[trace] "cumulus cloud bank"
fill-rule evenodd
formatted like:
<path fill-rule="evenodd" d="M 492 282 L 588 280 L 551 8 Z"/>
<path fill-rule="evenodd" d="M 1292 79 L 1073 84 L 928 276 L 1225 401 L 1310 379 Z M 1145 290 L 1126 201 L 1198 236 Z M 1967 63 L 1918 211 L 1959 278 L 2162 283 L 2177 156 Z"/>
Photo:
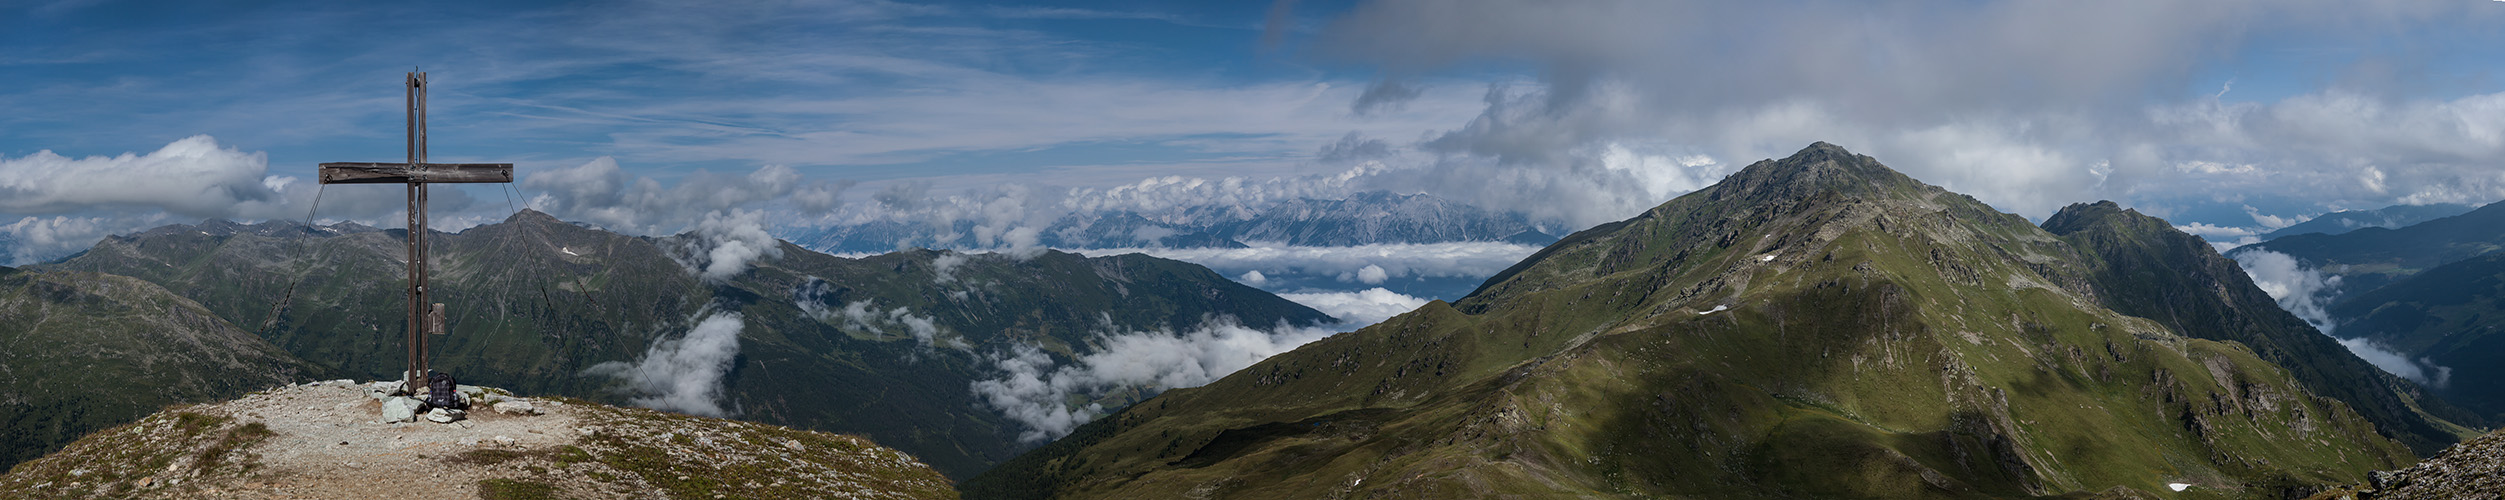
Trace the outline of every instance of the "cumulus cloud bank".
<path fill-rule="evenodd" d="M 395 187 L 368 185 L 325 186 L 295 177 L 269 174 L 267 154 L 226 147 L 210 136 L 198 135 L 174 141 L 152 152 L 73 158 L 45 150 L 18 158 L 0 157 L 0 222 L 14 221 L 0 227 L 0 240 L 13 240 L 2 256 L 8 263 L 23 264 L 64 256 L 87 248 L 106 235 L 130 233 L 163 224 L 190 223 L 209 218 L 244 220 L 302 219 L 314 214 L 326 219 L 356 219 L 379 227 L 400 227 L 406 205 Z M 463 190 L 439 187 L 431 191 L 430 207 L 437 219 L 435 228 L 456 230 L 482 220 L 502 218 L 460 213 L 479 204 Z M 328 191 L 316 213 L 312 204 L 322 191 Z"/>
<path fill-rule="evenodd" d="M 745 175 L 729 175 L 698 171 L 667 187 L 654 178 L 628 175 L 612 157 L 601 157 L 575 167 L 545 170 L 525 176 L 520 183 L 523 188 L 540 192 L 529 199 L 529 205 L 564 219 L 588 222 L 618 231 L 649 235 L 678 230 L 751 207 L 789 198 L 785 207 L 805 213 L 823 213 L 839 203 L 841 193 L 851 183 L 804 179 L 798 171 L 783 165 L 767 165 Z"/>
<path fill-rule="evenodd" d="M 1265 330 L 1245 326 L 1221 317 L 1189 331 L 1108 332 L 1097 337 L 1095 351 L 1064 364 L 1036 346 L 1022 344 L 988 357 L 988 362 L 1003 376 L 973 382 L 969 388 L 988 406 L 1026 427 L 1018 439 L 1030 443 L 1055 439 L 1104 414 L 1106 410 L 1100 403 L 1068 404 L 1074 396 L 1093 399 L 1119 389 L 1135 388 L 1161 390 L 1202 386 L 1272 356 L 1336 333 L 1333 329 L 1280 326 Z"/>
<path fill-rule="evenodd" d="M 847 330 L 870 333 L 875 337 L 884 337 L 891 334 L 909 336 L 924 348 L 942 346 L 963 349 L 971 348 L 961 337 L 950 336 L 943 339 L 944 332 L 933 317 L 916 314 L 908 307 L 900 306 L 890 309 L 882 309 L 869 299 L 852 301 L 837 309 L 826 302 L 835 288 L 832 283 L 813 276 L 792 291 L 795 304 L 805 315 L 820 321 L 834 323 Z"/>
<path fill-rule="evenodd" d="M 90 247 L 105 237 L 128 229 L 161 222 L 162 217 L 146 217 L 135 220 L 118 218 L 57 216 L 45 217 L 28 216 L 8 225 L 0 225 L 0 251 L 5 251 L 7 255 L 0 255 L 0 265 L 23 265 L 70 254 Z"/>
<path fill-rule="evenodd" d="M 88 248 L 105 236 L 131 232 L 168 223 L 189 223 L 201 218 L 264 219 L 305 217 L 317 186 L 292 177 L 268 175 L 267 155 L 223 146 L 210 136 L 202 135 L 176 140 L 153 152 L 71 158 L 45 150 L 18 158 L 0 157 L 0 217 L 0 240 L 10 241 L 0 264 L 26 264 L 67 255 Z M 372 217 L 396 212 L 400 203 L 381 204 L 354 197 L 336 197 L 324 203 L 328 216 Z M 470 199 L 458 191 L 447 191 L 436 205 L 451 209 L 468 206 Z"/>
<path fill-rule="evenodd" d="M 1480 0 L 1373 0 L 1331 21 L 1315 42 L 1317 53 L 1381 69 L 1387 89 L 1447 69 L 1474 70 L 1487 62 L 1534 66 L 1535 81 L 1492 81 L 1477 117 L 1430 134 L 1415 147 L 1436 157 L 1406 184 L 1495 208 L 1581 210 L 1619 214 L 1750 159 L 1781 157 L 1812 141 L 1830 141 L 1885 160 L 1916 177 L 2037 219 L 2072 201 L 2102 198 L 2172 204 L 2209 203 L 2219 191 L 2351 206 L 2505 198 L 2505 177 L 2491 167 L 2505 147 L 2505 93 L 2442 95 L 2421 84 L 2412 49 L 2349 50 L 2356 58 L 2329 83 L 2238 101 L 2239 93 L 2185 90 L 2215 84 L 2216 69 L 2253 44 L 2277 51 L 2381 46 L 2367 41 L 2440 33 L 2486 33 L 2505 13 L 2488 2 L 2343 2 L 2327 0 L 2165 0 L 2138 2 L 1985 2 L 1954 7 L 1916 2 L 1836 3 L 1809 1 L 1610 0 L 1557 4 Z M 1626 170 L 1621 148 L 1656 149 L 1652 166 Z M 1679 158 L 1699 159 L 1692 175 L 1675 175 Z M 1608 217 L 1567 213 L 1567 219 L 1588 225 Z M 1360 96 L 1354 106 L 1367 109 L 1380 99 Z"/>
<path fill-rule="evenodd" d="M 181 139 L 147 154 L 126 153 L 116 156 L 64 157 L 47 150 L 19 158 L 0 157 L 0 213 L 36 214 L 85 211 L 103 207 L 148 208 L 197 217 L 271 216 L 287 203 L 274 186 L 284 184 L 267 176 L 267 154 L 255 152 L 248 153 L 219 145 L 215 139 L 204 135 Z"/>
<path fill-rule="evenodd" d="M 721 284 L 747 271 L 760 259 L 782 257 L 778 240 L 764 230 L 762 211 L 734 210 L 727 213 L 718 211 L 705 215 L 679 243 L 671 258 L 708 283 Z"/>
<path fill-rule="evenodd" d="M 2234 258 L 2253 280 L 2255 285 L 2274 298 L 2279 306 L 2307 322 L 2327 336 L 2332 336 L 2352 353 L 2385 371 L 2409 380 L 2439 388 L 2448 383 L 2451 369 L 2420 360 L 2415 361 L 2368 338 L 2339 339 L 2332 333 L 2337 325 L 2328 312 L 2328 295 L 2340 285 L 2340 279 L 2303 266 L 2299 261 L 2285 254 L 2264 250 L 2238 252 Z"/>
<path fill-rule="evenodd" d="M 2338 276 L 2329 276 L 2304 266 L 2294 258 L 2285 254 L 2264 250 L 2237 253 L 2234 258 L 2253 280 L 2255 285 L 2274 298 L 2281 307 L 2307 322 L 2326 335 L 2330 335 L 2337 326 L 2327 310 L 2327 295 L 2341 284 Z"/>
<path fill-rule="evenodd" d="M 1276 295 L 1322 312 L 1340 320 L 1340 329 L 1352 330 L 1381 322 L 1395 316 L 1414 310 L 1428 303 L 1427 299 L 1401 294 L 1377 287 L 1355 292 L 1311 292 L 1281 293 Z"/>
<path fill-rule="evenodd" d="M 909 308 L 901 306 L 880 311 L 871 300 L 849 302 L 842 309 L 830 310 L 819 307 L 818 319 L 829 321 L 840 320 L 846 329 L 869 332 L 882 336 L 895 332 L 904 335 L 908 335 L 923 347 L 933 347 L 944 342 L 951 347 L 966 347 L 960 338 L 940 339 L 941 331 L 934 319 L 928 316 L 914 314 Z"/>
<path fill-rule="evenodd" d="M 723 312 L 703 318 L 681 338 L 659 338 L 640 359 L 631 362 L 615 361 L 598 364 L 585 370 L 584 375 L 612 377 L 624 383 L 621 390 L 636 395 L 631 402 L 639 406 L 702 416 L 724 417 L 729 415 L 720 404 L 724 380 L 739 352 L 738 336 L 744 326 L 743 317 L 737 312 Z"/>
<path fill-rule="evenodd" d="M 955 272 L 956 268 L 967 262 L 969 258 L 965 255 L 954 252 L 944 252 L 933 259 L 933 266 L 935 277 L 935 284 L 945 285 L 956 281 Z"/>

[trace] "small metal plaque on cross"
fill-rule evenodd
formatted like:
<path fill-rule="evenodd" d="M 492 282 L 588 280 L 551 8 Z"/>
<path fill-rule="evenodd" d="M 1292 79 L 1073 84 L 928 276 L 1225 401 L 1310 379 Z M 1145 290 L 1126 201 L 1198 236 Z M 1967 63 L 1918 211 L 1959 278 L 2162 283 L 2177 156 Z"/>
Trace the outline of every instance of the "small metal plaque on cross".
<path fill-rule="evenodd" d="M 426 333 L 444 334 L 443 305 L 429 302 L 427 284 L 427 185 L 433 183 L 508 183 L 513 181 L 512 164 L 440 164 L 427 162 L 426 102 L 427 98 L 426 72 L 407 73 L 406 85 L 407 161 L 400 163 L 370 163 L 356 162 L 320 164 L 320 183 L 325 184 L 406 184 L 408 197 L 407 222 L 407 289 L 408 293 L 407 346 L 409 357 L 404 375 L 404 389 L 413 392 L 424 380 L 427 369 Z"/>

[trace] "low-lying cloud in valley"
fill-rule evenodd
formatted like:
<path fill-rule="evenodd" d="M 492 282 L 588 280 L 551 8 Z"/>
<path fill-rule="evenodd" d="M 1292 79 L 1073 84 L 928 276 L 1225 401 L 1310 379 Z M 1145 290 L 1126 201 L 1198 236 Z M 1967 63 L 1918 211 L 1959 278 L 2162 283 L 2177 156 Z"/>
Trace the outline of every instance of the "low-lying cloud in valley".
<path fill-rule="evenodd" d="M 735 209 L 727 212 L 717 211 L 705 215 L 671 253 L 673 259 L 707 283 L 722 284 L 748 270 L 760 259 L 781 258 L 780 242 L 766 231 L 763 224 L 763 212 Z"/>
<path fill-rule="evenodd" d="M 639 359 L 631 361 L 612 361 L 595 365 L 585 370 L 583 375 L 615 378 L 622 384 L 619 390 L 633 396 L 631 402 L 638 406 L 702 416 L 725 417 L 731 415 L 721 405 L 725 379 L 740 351 L 738 338 L 744 326 L 743 316 L 735 312 L 711 313 L 709 308 L 690 330 L 678 338 L 658 338 Z"/>
<path fill-rule="evenodd" d="M 1428 300 L 1376 288 L 1353 292 L 1284 293 L 1280 296 L 1339 318 L 1338 324 L 1306 326 L 1275 325 L 1267 329 L 1244 326 L 1228 317 L 1213 318 L 1199 327 L 1182 332 L 1108 330 L 1095 337 L 1095 351 L 1064 364 L 1038 346 L 1022 344 L 988 355 L 986 360 L 1001 376 L 974 382 L 972 389 L 986 405 L 1024 426 L 1020 441 L 1035 442 L 1055 439 L 1111 410 L 1100 403 L 1068 404 L 1074 396 L 1091 401 L 1120 390 L 1159 391 L 1205 385 L 1273 356 L 1330 336 L 1378 323 L 1426 304 Z"/>
<path fill-rule="evenodd" d="M 2425 360 L 2413 360 L 2371 339 L 2361 337 L 2344 339 L 2333 334 L 2338 324 L 2328 312 L 2328 301 L 2332 291 L 2340 285 L 2341 279 L 2307 267 L 2291 256 L 2266 250 L 2236 252 L 2233 257 L 2252 279 L 2256 286 L 2275 299 L 2279 306 L 2313 326 L 2324 335 L 2332 337 L 2354 354 L 2391 374 L 2435 388 L 2442 388 L 2449 383 L 2451 368 L 2435 365 Z"/>
<path fill-rule="evenodd" d="M 1033 443 L 1057 439 L 1109 410 L 1099 403 L 1069 405 L 1073 397 L 1092 400 L 1124 388 L 1157 391 L 1202 386 L 1274 355 L 1338 333 L 1331 328 L 1278 325 L 1265 330 L 1241 325 L 1229 318 L 1217 318 L 1189 331 L 1108 331 L 1095 338 L 1097 349 L 1066 364 L 1057 363 L 1051 354 L 1033 345 L 1020 344 L 988 356 L 988 363 L 1002 376 L 976 381 L 969 387 L 985 404 L 1026 428 L 1018 435 L 1021 442 Z"/>

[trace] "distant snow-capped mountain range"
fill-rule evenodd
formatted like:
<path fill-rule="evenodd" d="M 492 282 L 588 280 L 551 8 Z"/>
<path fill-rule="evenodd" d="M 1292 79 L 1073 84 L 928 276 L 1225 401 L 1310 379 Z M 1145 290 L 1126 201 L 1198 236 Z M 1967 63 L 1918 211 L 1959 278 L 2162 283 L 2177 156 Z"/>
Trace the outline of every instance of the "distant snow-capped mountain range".
<path fill-rule="evenodd" d="M 1113 248 L 1240 248 L 1252 244 L 1330 247 L 1406 243 L 1497 242 L 1544 246 L 1568 231 L 1561 222 L 1535 220 L 1521 213 L 1494 211 L 1429 195 L 1374 191 L 1357 193 L 1345 199 L 1297 199 L 1261 206 L 1211 205 L 1183 208 L 1157 215 L 1130 211 L 1078 212 L 1065 215 L 1038 229 L 1038 244 L 1046 247 L 1080 249 Z M 781 228 L 777 236 L 809 249 L 835 253 L 879 253 L 905 248 L 977 248 L 969 238 L 950 236 L 972 234 L 977 223 L 966 219 L 939 223 L 905 220 L 877 220 L 858 224 Z"/>

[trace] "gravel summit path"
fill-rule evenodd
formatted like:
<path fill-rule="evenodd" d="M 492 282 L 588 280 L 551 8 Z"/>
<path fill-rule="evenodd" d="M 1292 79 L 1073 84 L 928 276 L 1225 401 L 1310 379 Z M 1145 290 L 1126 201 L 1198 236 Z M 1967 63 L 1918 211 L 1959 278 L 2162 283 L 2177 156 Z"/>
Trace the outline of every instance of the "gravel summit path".
<path fill-rule="evenodd" d="M 530 479 L 525 471 L 446 462 L 447 458 L 482 449 L 537 449 L 570 444 L 581 434 L 577 410 L 557 401 L 523 399 L 546 413 L 542 415 L 508 415 L 486 408 L 474 408 L 466 420 L 444 425 L 420 419 L 412 424 L 382 421 L 380 400 L 368 397 L 365 386 L 334 382 L 275 389 L 203 410 L 239 420 L 263 422 L 275 435 L 251 449 L 267 469 L 263 478 L 202 492 L 232 498 L 389 498 L 415 500 L 480 498 L 475 486 L 483 479 Z"/>

